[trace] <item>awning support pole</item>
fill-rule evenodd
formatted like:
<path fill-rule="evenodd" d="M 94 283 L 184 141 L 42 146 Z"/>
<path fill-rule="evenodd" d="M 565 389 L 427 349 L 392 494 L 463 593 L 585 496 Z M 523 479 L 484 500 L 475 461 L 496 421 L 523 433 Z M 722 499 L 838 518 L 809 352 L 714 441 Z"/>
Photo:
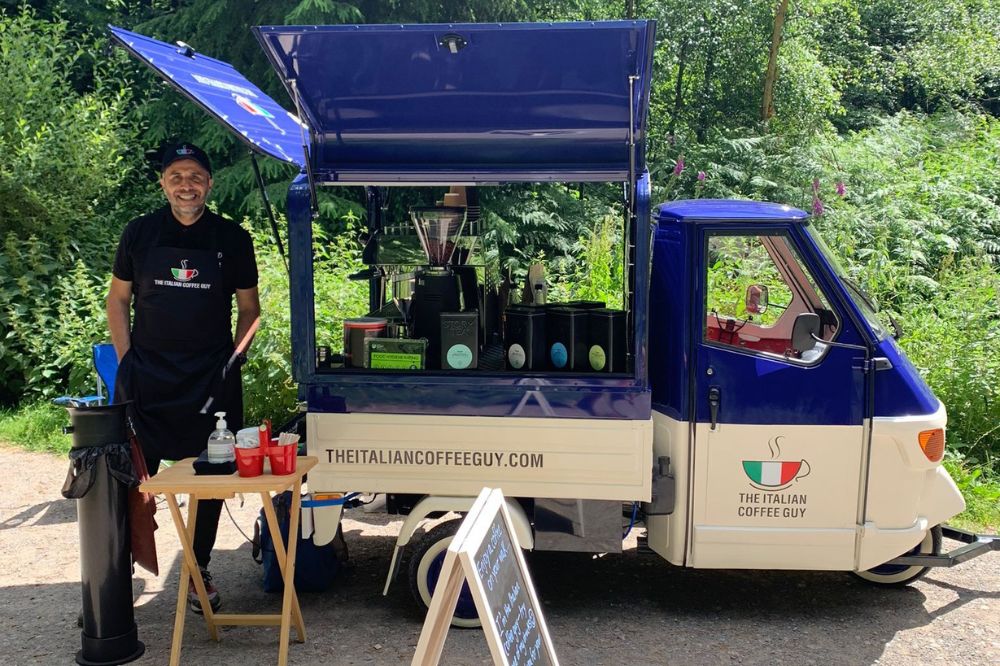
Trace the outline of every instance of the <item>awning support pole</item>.
<path fill-rule="evenodd" d="M 309 144 L 306 134 L 306 128 L 302 120 L 305 116 L 301 102 L 296 80 L 290 79 L 289 84 L 293 93 L 292 97 L 295 104 L 299 122 L 306 175 L 308 180 L 311 202 L 311 210 L 314 220 L 318 215 L 318 201 L 314 176 L 311 164 L 309 150 Z"/>
<path fill-rule="evenodd" d="M 262 175 L 253 150 L 249 151 L 253 170 L 257 183 L 261 193 L 265 209 L 270 222 L 272 232 L 287 274 L 289 271 L 288 263 L 271 204 Z"/>

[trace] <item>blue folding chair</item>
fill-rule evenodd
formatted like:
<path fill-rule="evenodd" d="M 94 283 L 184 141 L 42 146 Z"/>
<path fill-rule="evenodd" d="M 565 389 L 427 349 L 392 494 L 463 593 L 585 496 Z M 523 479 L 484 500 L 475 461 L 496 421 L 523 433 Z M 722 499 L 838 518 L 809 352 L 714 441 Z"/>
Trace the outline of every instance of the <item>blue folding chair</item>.
<path fill-rule="evenodd" d="M 92 346 L 92 357 L 96 375 L 96 394 L 82 397 L 62 396 L 53 400 L 56 405 L 87 406 L 109 404 L 113 403 L 116 376 L 118 368 L 118 358 L 112 343 L 100 343 Z"/>

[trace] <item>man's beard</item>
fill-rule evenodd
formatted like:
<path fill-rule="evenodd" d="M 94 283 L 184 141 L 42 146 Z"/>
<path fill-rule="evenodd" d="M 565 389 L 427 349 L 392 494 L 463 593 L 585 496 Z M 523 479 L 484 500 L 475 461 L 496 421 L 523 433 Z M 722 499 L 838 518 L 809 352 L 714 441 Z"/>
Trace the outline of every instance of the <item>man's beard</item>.
<path fill-rule="evenodd" d="M 203 203 L 192 205 L 186 205 L 179 203 L 171 206 L 172 210 L 185 216 L 192 216 L 197 215 L 203 212 L 205 208 L 205 204 Z"/>

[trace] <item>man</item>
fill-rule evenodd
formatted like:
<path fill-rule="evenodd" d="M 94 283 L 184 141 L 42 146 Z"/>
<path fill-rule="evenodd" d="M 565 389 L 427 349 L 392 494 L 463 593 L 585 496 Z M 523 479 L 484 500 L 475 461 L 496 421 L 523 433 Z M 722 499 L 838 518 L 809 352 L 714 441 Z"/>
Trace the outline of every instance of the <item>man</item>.
<path fill-rule="evenodd" d="M 119 361 L 115 395 L 116 402 L 132 401 L 130 414 L 151 474 L 155 474 L 162 459 L 176 460 L 199 455 L 215 425 L 212 413 L 199 413 L 210 396 L 215 397 L 210 412 L 224 411 L 232 432 L 243 427 L 242 385 L 237 362 L 221 382 L 222 370 L 235 349 L 231 317 L 233 294 L 237 305 L 235 340 L 242 341 L 259 315 L 258 276 L 251 238 L 246 230 L 206 209 L 205 205 L 213 184 L 209 159 L 200 148 L 187 143 L 168 147 L 163 154 L 160 183 L 168 205 L 150 214 L 134 219 L 125 228 L 117 249 L 107 304 L 108 327 Z M 199 501 L 193 547 L 214 611 L 222 602 L 207 570 L 216 536 L 222 501 Z M 197 614 L 203 611 L 192 585 L 188 603 Z"/>

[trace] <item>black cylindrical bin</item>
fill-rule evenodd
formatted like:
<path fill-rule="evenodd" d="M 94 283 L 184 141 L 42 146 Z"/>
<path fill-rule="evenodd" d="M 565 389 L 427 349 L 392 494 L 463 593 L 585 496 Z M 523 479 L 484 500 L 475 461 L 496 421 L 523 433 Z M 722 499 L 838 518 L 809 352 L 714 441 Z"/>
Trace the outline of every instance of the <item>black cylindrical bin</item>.
<path fill-rule="evenodd" d="M 71 466 L 62 491 L 65 497 L 77 500 L 81 569 L 83 630 L 81 634 L 82 649 L 76 653 L 76 662 L 84 666 L 123 664 L 139 658 L 144 652 L 144 644 L 138 640 L 133 608 L 131 554 L 128 515 L 128 490 L 138 482 L 131 460 L 126 421 L 126 404 L 108 406 L 68 408 L 72 420 L 73 442 L 70 454 Z"/>

